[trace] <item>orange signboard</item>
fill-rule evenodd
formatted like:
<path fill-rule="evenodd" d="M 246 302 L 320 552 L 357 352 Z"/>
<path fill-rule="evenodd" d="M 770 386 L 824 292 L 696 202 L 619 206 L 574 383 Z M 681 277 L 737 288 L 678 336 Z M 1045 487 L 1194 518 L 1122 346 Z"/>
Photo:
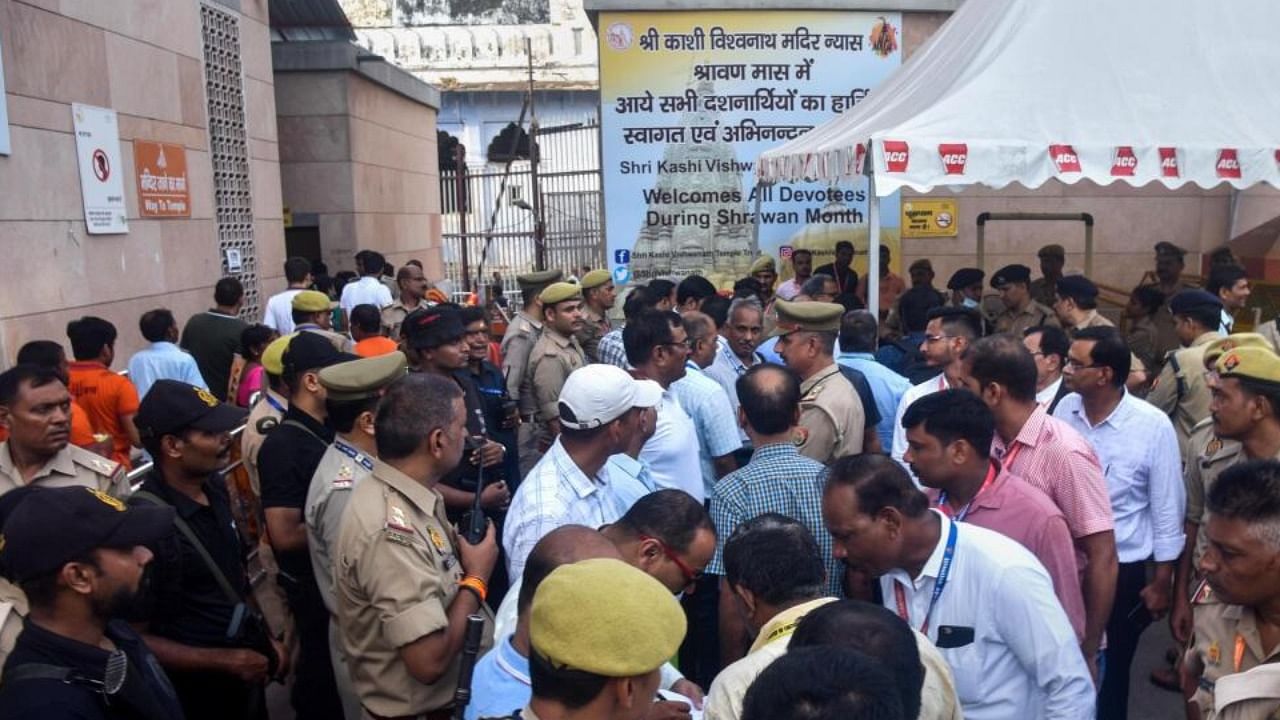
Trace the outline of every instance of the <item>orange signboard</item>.
<path fill-rule="evenodd" d="M 189 182 L 185 149 L 180 145 L 139 140 L 133 142 L 140 215 L 144 217 L 191 217 Z"/>

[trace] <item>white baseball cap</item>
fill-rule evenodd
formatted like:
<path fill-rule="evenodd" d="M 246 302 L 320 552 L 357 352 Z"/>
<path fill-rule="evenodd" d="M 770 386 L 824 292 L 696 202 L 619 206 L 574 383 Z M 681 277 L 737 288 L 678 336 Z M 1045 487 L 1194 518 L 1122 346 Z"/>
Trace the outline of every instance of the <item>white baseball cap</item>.
<path fill-rule="evenodd" d="M 651 380 L 635 380 L 625 371 L 613 365 L 598 363 L 587 365 L 572 372 L 562 388 L 558 401 L 562 408 L 559 422 L 561 426 L 578 430 L 586 430 L 602 426 L 616 419 L 633 407 L 654 407 L 660 403 L 663 391 L 659 384 Z M 566 419 L 566 409 L 574 420 Z"/>

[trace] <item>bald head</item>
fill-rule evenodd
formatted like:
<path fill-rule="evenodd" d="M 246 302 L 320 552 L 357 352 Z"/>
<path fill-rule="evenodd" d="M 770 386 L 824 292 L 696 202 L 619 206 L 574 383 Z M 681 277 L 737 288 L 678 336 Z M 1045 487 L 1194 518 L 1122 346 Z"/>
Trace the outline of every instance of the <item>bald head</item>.
<path fill-rule="evenodd" d="M 761 363 L 752 367 L 737 380 L 736 388 L 748 425 L 758 435 L 775 435 L 789 431 L 797 420 L 801 393 L 799 376 L 790 368 L 770 363 Z"/>
<path fill-rule="evenodd" d="M 555 568 L 588 559 L 603 558 L 622 559 L 615 544 L 597 531 L 582 525 L 566 525 L 553 530 L 536 543 L 527 560 L 522 577 L 522 583 L 518 600 L 518 612 L 522 615 L 530 608 L 537 587 Z"/>

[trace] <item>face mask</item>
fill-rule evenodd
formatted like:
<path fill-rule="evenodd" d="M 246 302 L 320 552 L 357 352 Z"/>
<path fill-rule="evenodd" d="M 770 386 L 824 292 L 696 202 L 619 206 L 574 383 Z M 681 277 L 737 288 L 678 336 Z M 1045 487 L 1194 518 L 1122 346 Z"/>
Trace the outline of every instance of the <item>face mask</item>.
<path fill-rule="evenodd" d="M 979 302 L 967 296 L 962 299 L 962 306 L 966 308 L 974 309 L 978 308 Z"/>

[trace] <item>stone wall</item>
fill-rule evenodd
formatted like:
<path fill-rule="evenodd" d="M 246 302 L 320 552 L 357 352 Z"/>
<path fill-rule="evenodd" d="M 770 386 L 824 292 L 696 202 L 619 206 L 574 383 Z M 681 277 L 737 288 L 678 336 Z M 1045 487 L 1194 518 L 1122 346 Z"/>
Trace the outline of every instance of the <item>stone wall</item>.
<path fill-rule="evenodd" d="M 136 326 L 141 312 L 158 307 L 169 307 L 180 321 L 212 305 L 212 287 L 222 273 L 216 231 L 198 0 L 82 0 L 58 3 L 35 0 L 0 0 L 0 32 L 13 151 L 0 159 L 0 283 L 0 368 L 8 367 L 21 344 L 40 337 L 65 342 L 65 322 L 87 313 L 105 317 L 118 327 L 117 369 L 144 343 Z M 266 0 L 238 0 L 257 259 L 263 296 L 282 287 L 283 233 L 274 98 Z M 70 105 L 79 102 L 117 110 L 130 233 L 121 235 L 89 235 L 85 233 Z M 141 219 L 138 215 L 132 144 L 135 138 L 181 144 L 186 148 L 192 204 L 190 219 Z"/>

